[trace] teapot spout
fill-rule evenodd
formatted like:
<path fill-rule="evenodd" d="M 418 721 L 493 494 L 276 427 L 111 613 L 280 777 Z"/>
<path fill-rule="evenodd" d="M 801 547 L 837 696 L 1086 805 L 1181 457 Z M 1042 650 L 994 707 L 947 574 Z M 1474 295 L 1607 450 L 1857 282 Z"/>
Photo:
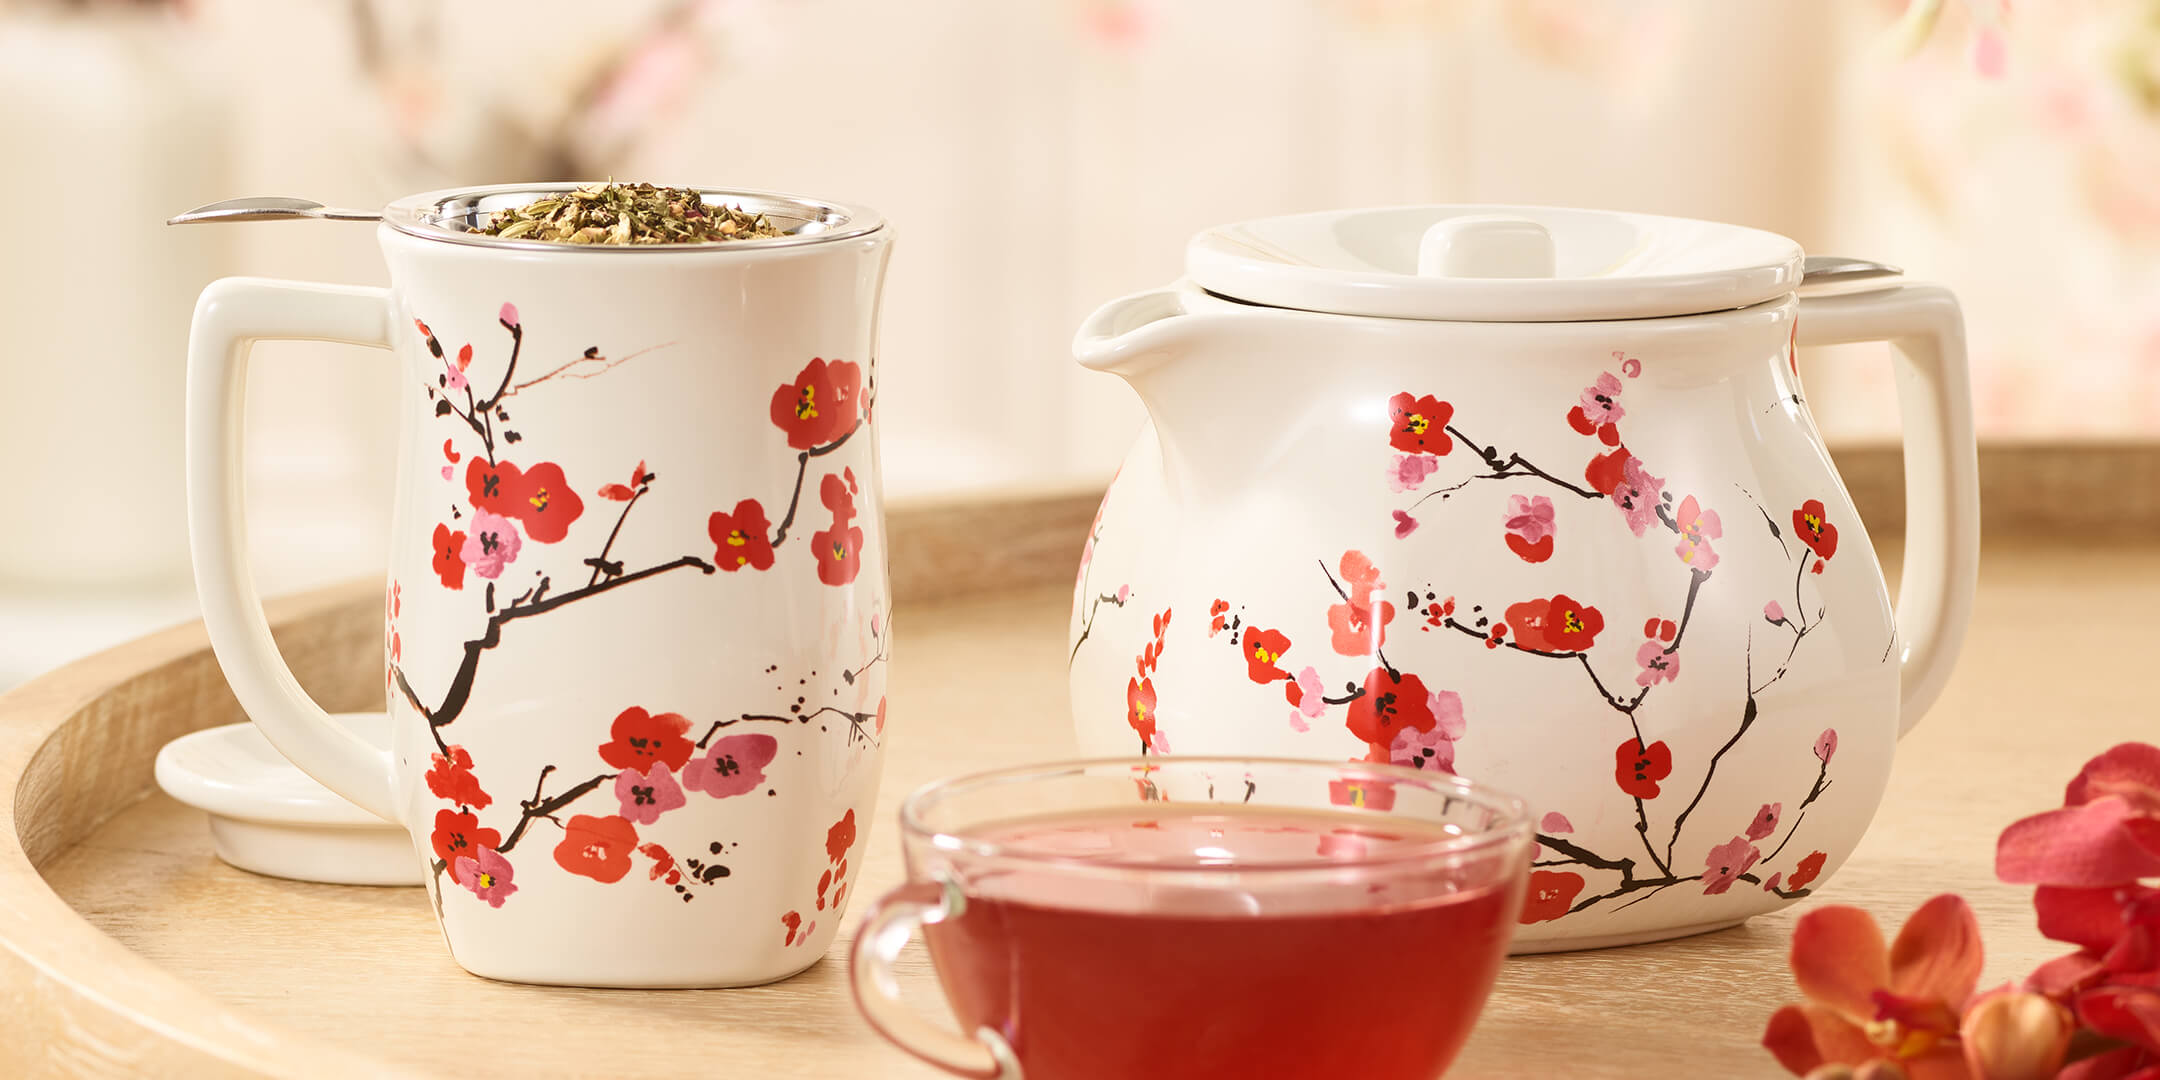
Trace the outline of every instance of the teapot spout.
<path fill-rule="evenodd" d="M 1223 389 L 1280 350 L 1270 348 L 1269 339 L 1295 330 L 1296 318 L 1272 308 L 1245 305 L 1215 297 L 1183 281 L 1171 287 L 1126 296 L 1106 304 L 1083 323 L 1073 342 L 1074 355 L 1082 366 L 1120 376 L 1133 388 L 1151 418 L 1167 481 L 1193 499 L 1229 496 L 1249 482 L 1249 463 L 1216 450 L 1238 439 L 1256 420 L 1255 411 L 1298 407 L 1290 397 L 1248 401 L 1236 409 L 1224 409 Z"/>
<path fill-rule="evenodd" d="M 1174 356 L 1190 344 L 1194 321 L 1207 321 L 1192 314 L 1181 287 L 1172 286 L 1121 297 L 1102 306 L 1081 325 L 1073 341 L 1074 358 L 1084 367 L 1132 379 Z"/>

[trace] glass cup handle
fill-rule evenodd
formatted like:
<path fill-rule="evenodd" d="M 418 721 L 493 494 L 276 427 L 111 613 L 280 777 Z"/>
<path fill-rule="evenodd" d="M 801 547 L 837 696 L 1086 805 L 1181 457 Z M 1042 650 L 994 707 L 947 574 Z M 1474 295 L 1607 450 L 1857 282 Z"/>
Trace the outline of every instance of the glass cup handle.
<path fill-rule="evenodd" d="M 850 982 L 856 1006 L 868 1023 L 883 1037 L 922 1060 L 957 1075 L 984 1080 L 1022 1080 L 1023 1073 L 1006 1039 L 988 1026 L 978 1028 L 972 1039 L 936 1026 L 909 1009 L 899 1000 L 893 961 L 921 926 L 961 914 L 966 901 L 956 882 L 941 877 L 934 881 L 913 881 L 880 897 L 866 914 L 854 940 L 850 960 Z"/>

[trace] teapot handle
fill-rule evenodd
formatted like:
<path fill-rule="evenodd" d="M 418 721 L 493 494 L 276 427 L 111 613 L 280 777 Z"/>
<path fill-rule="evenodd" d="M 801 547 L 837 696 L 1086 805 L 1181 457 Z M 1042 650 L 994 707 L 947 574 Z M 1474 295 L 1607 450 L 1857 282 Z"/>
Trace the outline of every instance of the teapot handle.
<path fill-rule="evenodd" d="M 1980 541 L 1977 450 L 1962 313 L 1954 294 L 1940 286 L 1913 284 L 1880 291 L 1800 299 L 1797 344 L 1811 346 L 1882 340 L 1893 344 L 1902 358 L 1896 370 L 1903 423 L 1907 513 L 1904 570 L 1895 608 L 1896 633 L 1901 649 L 1900 736 L 1911 730 L 1946 685 L 1965 637 L 1975 595 Z"/>

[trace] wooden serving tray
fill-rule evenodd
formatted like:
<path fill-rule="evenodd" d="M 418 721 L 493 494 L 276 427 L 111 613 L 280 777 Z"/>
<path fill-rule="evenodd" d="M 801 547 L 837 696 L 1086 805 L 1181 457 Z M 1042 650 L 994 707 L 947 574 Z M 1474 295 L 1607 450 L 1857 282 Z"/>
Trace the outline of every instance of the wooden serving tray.
<path fill-rule="evenodd" d="M 0 1077 L 28 1077 L 736 1076 L 921 1078 L 939 1075 L 879 1041 L 852 1013 L 843 963 L 853 917 L 825 963 L 775 986 L 719 991 L 594 991 L 502 985 L 467 975 L 448 956 L 421 890 L 312 885 L 254 876 L 216 861 L 202 815 L 155 792 L 150 769 L 158 747 L 187 730 L 241 719 L 197 624 L 162 632 L 66 668 L 0 697 Z M 2111 550 L 2036 548 L 1991 553 L 1975 628 L 1957 679 L 1934 713 L 1901 747 L 1888 798 L 1866 843 L 1817 899 L 1729 931 L 1668 944 L 1511 960 L 1455 1076 L 1779 1075 L 1757 1042 L 1768 1015 L 1794 993 L 1784 962 L 1791 920 L 1813 903 L 1858 903 L 1893 926 L 1926 896 L 1954 889 L 1975 902 L 1988 938 L 1990 980 L 2013 978 L 2060 950 L 2036 937 L 2026 892 L 1992 882 L 1993 835 L 2013 817 L 2052 805 L 2082 760 L 2118 740 L 2153 736 L 2151 708 L 2138 684 L 2149 663 L 2134 614 L 2160 607 L 2160 547 Z M 941 775 L 1071 754 L 1065 695 L 1065 587 L 1036 585 L 944 602 L 902 586 L 886 778 L 860 895 L 877 895 L 900 878 L 892 811 L 908 789 Z M 330 709 L 379 707 L 380 589 L 370 583 L 318 592 L 272 605 L 279 638 L 301 681 Z M 935 976 L 918 950 L 903 971 L 909 995 L 936 1010 Z M 1146 1009 L 1145 987 L 1105 988 Z"/>

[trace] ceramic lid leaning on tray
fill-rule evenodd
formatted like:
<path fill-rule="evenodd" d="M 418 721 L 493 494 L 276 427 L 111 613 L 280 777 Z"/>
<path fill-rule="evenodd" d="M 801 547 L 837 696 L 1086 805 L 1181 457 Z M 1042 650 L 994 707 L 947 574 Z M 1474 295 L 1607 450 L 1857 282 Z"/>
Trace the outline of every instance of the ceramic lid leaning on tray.
<path fill-rule="evenodd" d="M 1624 319 L 1694 314 L 1749 306 L 1792 292 L 1801 281 L 1803 250 L 1790 238 L 1753 228 L 1682 218 L 1608 211 L 1526 206 L 1437 205 L 1311 213 L 1262 219 L 1211 228 L 1196 235 L 1187 247 L 1186 268 L 1191 281 L 1213 293 L 1256 304 L 1342 314 L 1455 321 L 1528 322 Z"/>

